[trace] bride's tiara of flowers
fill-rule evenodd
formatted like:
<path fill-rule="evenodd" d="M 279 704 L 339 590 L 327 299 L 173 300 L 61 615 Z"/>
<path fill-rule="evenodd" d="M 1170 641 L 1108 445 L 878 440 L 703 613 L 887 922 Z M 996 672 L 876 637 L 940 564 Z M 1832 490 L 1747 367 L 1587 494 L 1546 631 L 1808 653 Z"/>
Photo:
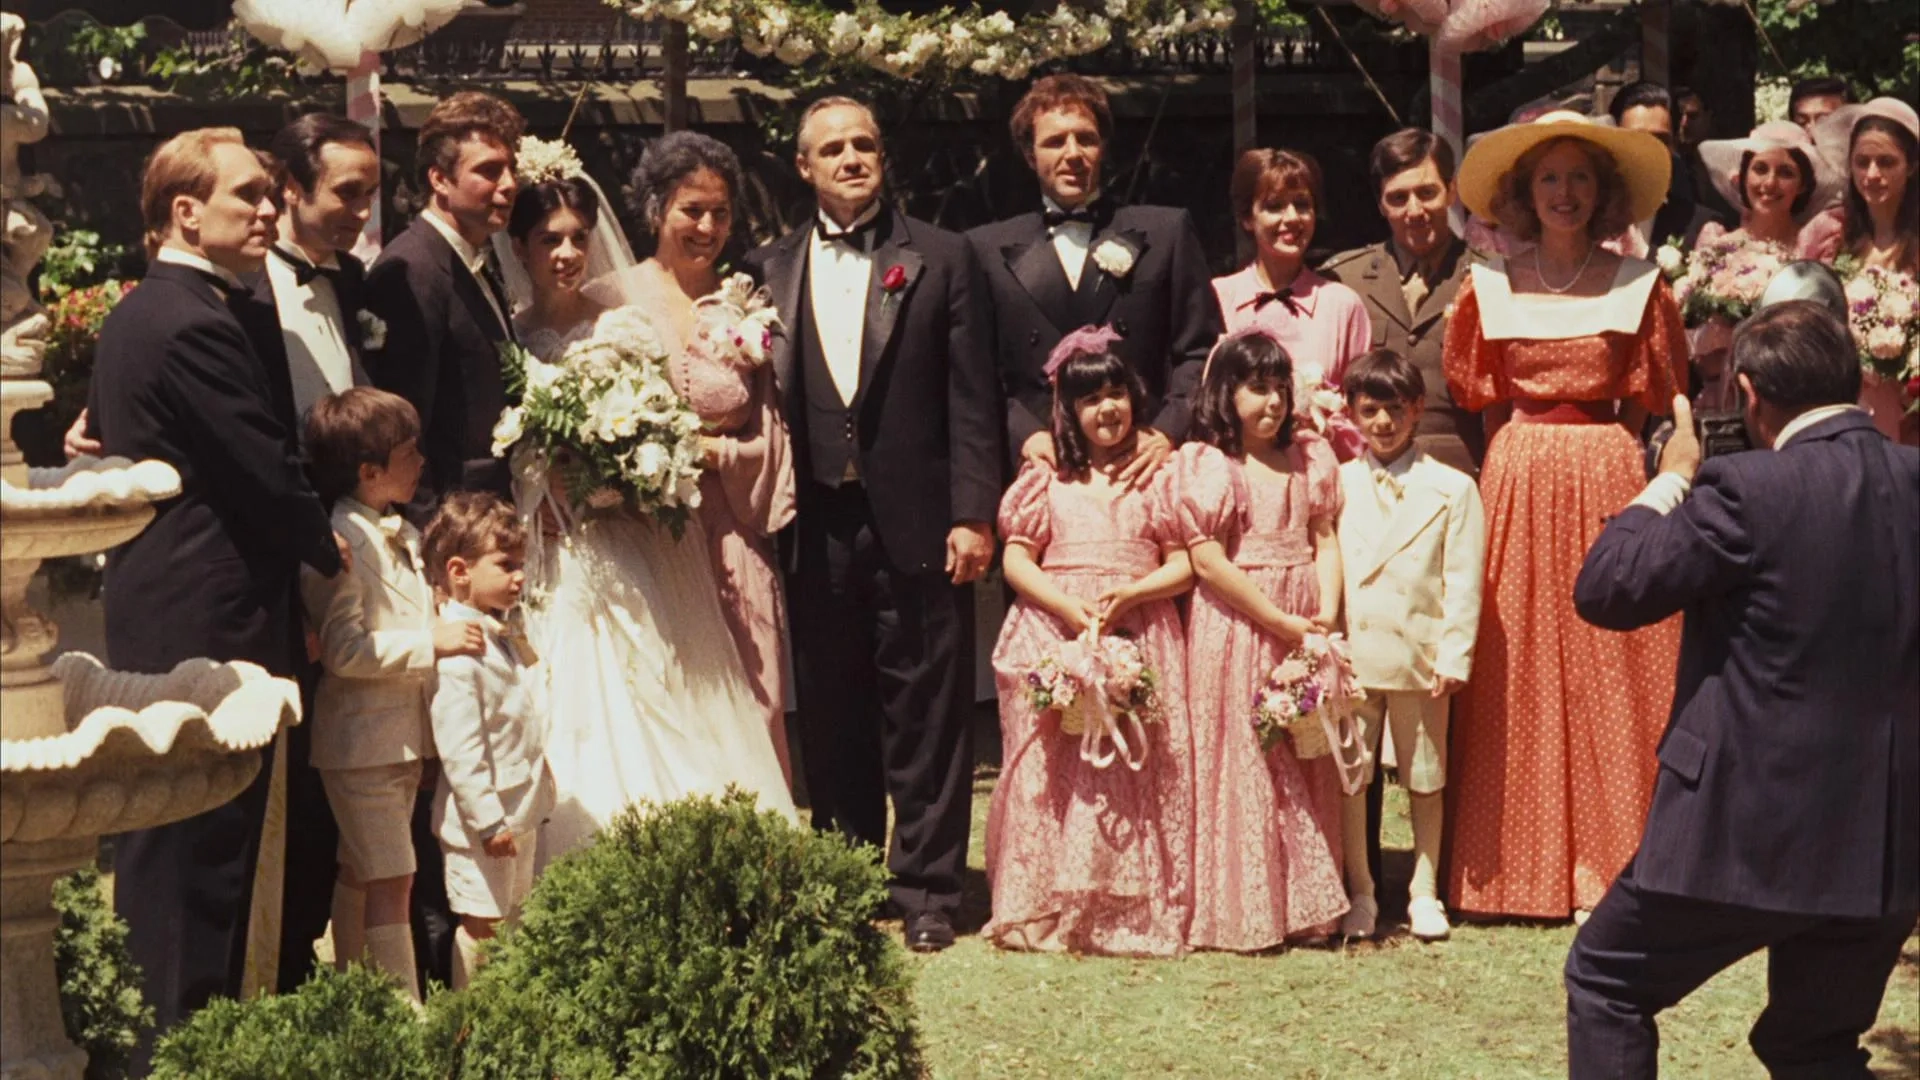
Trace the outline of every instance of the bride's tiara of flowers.
<path fill-rule="evenodd" d="M 546 140 L 530 135 L 523 135 L 518 141 L 515 159 L 515 175 L 522 185 L 532 185 L 568 178 L 582 177 L 586 175 L 582 162 L 574 149 L 562 140 Z"/>

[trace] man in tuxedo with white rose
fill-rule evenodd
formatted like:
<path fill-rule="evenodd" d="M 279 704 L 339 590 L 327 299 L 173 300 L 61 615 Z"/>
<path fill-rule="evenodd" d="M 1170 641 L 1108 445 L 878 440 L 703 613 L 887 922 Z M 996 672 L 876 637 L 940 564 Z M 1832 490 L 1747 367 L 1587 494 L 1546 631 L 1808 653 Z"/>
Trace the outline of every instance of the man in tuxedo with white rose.
<path fill-rule="evenodd" d="M 894 211 L 881 200 L 882 137 L 870 110 L 849 98 L 826 98 L 809 107 L 799 124 L 797 168 L 818 196 L 818 220 L 747 255 L 745 262 L 768 287 L 785 328 L 772 359 L 796 453 L 800 505 L 787 541 L 804 773 L 815 825 L 879 847 L 887 842 L 887 800 L 893 803 L 894 823 L 888 855 L 892 901 L 904 918 L 908 946 L 930 952 L 952 945 L 970 824 L 971 589 L 992 557 L 991 525 L 1000 495 L 1000 403 L 987 344 L 983 282 L 965 239 Z"/>
<path fill-rule="evenodd" d="M 1040 181 L 1042 208 L 967 233 L 990 287 L 996 361 L 1006 396 L 1006 427 L 1016 469 L 1022 460 L 1055 461 L 1049 422 L 1052 392 L 1043 366 L 1062 335 L 1085 325 L 1108 325 L 1122 336 L 1115 349 L 1141 376 L 1149 392 L 1149 409 L 1133 455 L 1121 468 L 1121 478 L 1142 483 L 1163 462 L 1188 429 L 1190 396 L 1196 391 L 1207 354 L 1223 331 L 1198 233 L 1185 209 L 1149 206 L 1118 207 L 1101 191 L 1103 155 L 1113 131 L 1106 93 L 1085 77 L 1063 74 L 1038 79 L 1016 107 L 1011 122 L 1013 138 Z"/>

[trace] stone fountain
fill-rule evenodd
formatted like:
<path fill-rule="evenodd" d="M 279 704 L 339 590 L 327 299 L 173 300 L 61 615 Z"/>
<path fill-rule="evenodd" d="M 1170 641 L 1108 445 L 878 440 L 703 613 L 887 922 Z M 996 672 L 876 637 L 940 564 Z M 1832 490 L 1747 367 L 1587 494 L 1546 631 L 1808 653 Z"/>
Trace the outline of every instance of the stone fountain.
<path fill-rule="evenodd" d="M 48 114 L 32 70 L 16 58 L 24 23 L 14 14 L 0 13 L 0 213 L 4 213 L 4 248 L 0 250 L 0 1080 L 81 1080 L 87 1056 L 64 1035 L 54 970 L 52 887 L 55 880 L 95 859 L 100 836 L 172 822 L 206 811 L 239 795 L 259 771 L 261 752 L 283 724 L 299 722 L 298 687 L 251 664 L 187 661 L 163 676 L 110 672 L 91 656 L 73 653 L 45 663 L 57 637 L 53 624 L 26 603 L 27 584 L 44 559 L 101 552 L 137 536 L 154 517 L 153 502 L 179 493 L 179 475 L 165 463 L 83 459 L 58 470 L 27 469 L 10 435 L 15 414 L 45 405 L 53 391 L 38 375 L 49 321 L 32 296 L 28 276 L 50 243 L 52 226 L 26 198 L 48 189 L 47 178 L 22 174 L 17 149 L 46 135 Z"/>

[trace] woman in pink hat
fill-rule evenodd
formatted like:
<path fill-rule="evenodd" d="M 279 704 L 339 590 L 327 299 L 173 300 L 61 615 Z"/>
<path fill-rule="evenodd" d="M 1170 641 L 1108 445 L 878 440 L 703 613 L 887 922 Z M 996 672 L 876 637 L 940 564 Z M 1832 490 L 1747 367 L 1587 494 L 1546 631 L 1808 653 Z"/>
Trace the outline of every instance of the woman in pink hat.
<path fill-rule="evenodd" d="M 1804 226 L 1837 202 L 1842 182 L 1841 172 L 1827 161 L 1805 129 L 1787 120 L 1761 124 L 1746 138 L 1703 141 L 1698 151 L 1712 184 L 1729 205 L 1740 208 L 1740 226 L 1731 231 L 1712 221 L 1701 230 L 1695 250 L 1755 248 L 1782 264 L 1805 257 L 1802 240 Z M 1694 399 L 1698 408 L 1725 410 L 1736 408 L 1729 358 L 1734 322 L 1717 316 L 1689 330 L 1693 361 L 1701 386 Z"/>
<path fill-rule="evenodd" d="M 1807 256 L 1831 263 L 1845 257 L 1856 267 L 1880 267 L 1920 278 L 1920 115 L 1911 104 L 1893 97 L 1880 97 L 1859 105 L 1847 105 L 1819 121 L 1815 128 L 1815 141 L 1832 162 L 1844 163 L 1848 179 L 1843 204 L 1809 225 L 1802 241 Z M 1889 436 L 1911 444 L 1920 444 L 1920 423 L 1908 415 L 1899 383 L 1868 369 L 1864 374 L 1861 405 L 1873 415 L 1876 427 Z"/>

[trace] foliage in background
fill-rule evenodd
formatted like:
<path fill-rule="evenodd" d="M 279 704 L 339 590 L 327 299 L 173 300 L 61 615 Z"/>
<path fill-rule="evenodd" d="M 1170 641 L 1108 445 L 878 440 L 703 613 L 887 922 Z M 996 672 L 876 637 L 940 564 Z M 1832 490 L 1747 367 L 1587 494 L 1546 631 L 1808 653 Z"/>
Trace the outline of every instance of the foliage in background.
<path fill-rule="evenodd" d="M 98 869 L 88 866 L 55 882 L 52 900 L 60 921 L 54 937 L 55 968 L 59 986 L 62 1018 L 68 1037 L 87 1053 L 86 1080 L 122 1080 L 129 1075 L 130 1057 L 142 1034 L 154 1024 L 154 1011 L 141 997 L 139 968 L 134 964 L 127 947 L 127 926 L 110 907 Z"/>
<path fill-rule="evenodd" d="M 162 1038 L 155 1054 L 152 1080 L 440 1080 L 430 1067 L 425 1028 L 411 1003 L 382 975 L 357 965 L 342 973 L 322 964 L 313 977 L 293 994 L 267 996 L 247 1003 L 218 998 Z"/>
<path fill-rule="evenodd" d="M 98 284 L 122 272 L 130 250 L 126 245 L 106 242 L 96 230 L 63 227 L 59 229 L 53 242 L 39 265 L 39 285 L 44 298 L 57 299 L 76 287 Z"/>
<path fill-rule="evenodd" d="M 1907 0 L 1756 0 L 1760 25 L 1795 79 L 1821 75 L 1840 75 L 1851 81 L 1860 100 L 1885 94 L 1912 101 L 1920 94 L 1920 5 Z M 1778 66 L 1762 43 L 1760 68 L 1763 76 L 1779 76 Z"/>
<path fill-rule="evenodd" d="M 122 27 L 107 26 L 85 16 L 68 15 L 31 27 L 25 55 L 47 86 L 144 82 L 205 101 L 291 92 L 297 84 L 291 59 L 253 40 L 237 23 L 230 25 L 224 38 L 214 45 L 199 48 L 182 38 L 155 37 L 143 21 Z"/>
<path fill-rule="evenodd" d="M 524 1080 L 529 1077 L 660 1078 L 688 1077 L 889 1080 L 922 1072 L 910 987 L 897 945 L 870 921 L 886 896 L 885 877 L 873 854 L 755 809 L 752 797 L 735 791 L 722 800 L 686 800 L 622 816 L 589 848 L 547 869 L 523 918 L 467 992 L 434 998 L 436 1042 L 454 1045 L 445 1075 L 471 1080 Z"/>

